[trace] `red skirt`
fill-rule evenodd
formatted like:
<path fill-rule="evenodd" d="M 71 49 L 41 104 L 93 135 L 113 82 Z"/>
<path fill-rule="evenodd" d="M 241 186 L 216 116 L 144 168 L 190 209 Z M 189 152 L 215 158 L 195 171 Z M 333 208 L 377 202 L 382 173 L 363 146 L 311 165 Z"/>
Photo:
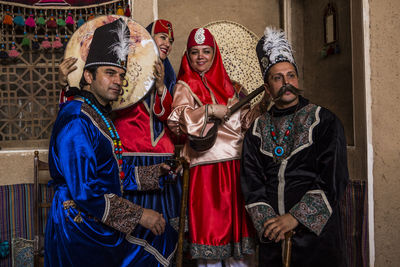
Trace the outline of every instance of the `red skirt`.
<path fill-rule="evenodd" d="M 190 177 L 188 207 L 189 225 L 189 230 L 191 246 L 191 253 L 193 258 L 214 259 L 224 259 L 229 257 L 242 258 L 244 254 L 254 254 L 254 230 L 245 209 L 240 184 L 240 161 L 238 160 L 223 162 L 197 166 L 190 168 Z"/>

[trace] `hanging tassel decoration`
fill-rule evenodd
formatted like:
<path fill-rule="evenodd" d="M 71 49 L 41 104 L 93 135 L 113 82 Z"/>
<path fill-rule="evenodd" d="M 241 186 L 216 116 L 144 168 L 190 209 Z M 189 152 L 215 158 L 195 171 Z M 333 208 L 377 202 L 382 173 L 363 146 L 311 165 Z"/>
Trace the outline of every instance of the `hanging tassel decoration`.
<path fill-rule="evenodd" d="M 9 9 L 7 9 L 7 13 L 4 15 L 3 22 L 4 25 L 12 25 L 13 23 L 13 19 L 11 15 L 10 14 Z"/>
<path fill-rule="evenodd" d="M 52 13 L 51 16 L 47 21 L 46 24 L 48 28 L 57 28 L 57 23 Z"/>
<path fill-rule="evenodd" d="M 44 11 L 40 10 L 39 18 L 37 18 L 36 23 L 37 25 L 42 26 L 46 24 L 46 22 L 43 16 L 43 12 Z"/>
<path fill-rule="evenodd" d="M 29 27 L 34 28 L 36 27 L 36 23 L 33 17 L 33 16 L 32 12 L 27 19 L 26 18 L 25 25 Z"/>
<path fill-rule="evenodd" d="M 40 48 L 40 46 L 37 35 L 35 34 L 34 38 L 32 42 L 32 49 L 35 50 L 39 50 Z"/>
<path fill-rule="evenodd" d="M 19 26 L 23 26 L 25 25 L 25 21 L 23 16 L 21 14 L 20 9 L 18 9 L 18 15 L 14 17 L 13 21 L 15 25 Z"/>
<path fill-rule="evenodd" d="M 122 5 L 118 5 L 116 14 L 119 15 L 123 16 L 124 15 L 124 11 L 122 7 L 120 6 Z"/>
<path fill-rule="evenodd" d="M 78 28 L 84 24 L 85 22 L 83 18 L 82 13 L 80 13 L 79 18 L 77 22 L 77 28 Z"/>
<path fill-rule="evenodd" d="M 59 18 L 57 20 L 57 25 L 61 27 L 65 27 L 66 26 L 66 22 L 65 21 L 62 17 L 62 13 L 60 11 Z"/>
<path fill-rule="evenodd" d="M 130 5 L 127 5 L 125 10 L 125 14 L 123 14 L 127 17 L 130 17 L 131 16 L 131 12 L 129 6 Z"/>
<path fill-rule="evenodd" d="M 5 45 L 3 44 L 1 45 L 0 54 L 0 59 L 7 59 L 9 57 L 8 54 L 5 49 Z"/>
<path fill-rule="evenodd" d="M 93 11 L 91 10 L 90 14 L 87 20 L 89 21 L 90 20 L 94 19 L 95 16 L 94 15 Z"/>
<path fill-rule="evenodd" d="M 22 48 L 27 49 L 29 49 L 30 45 L 30 41 L 31 42 L 29 38 L 28 37 L 26 32 L 24 32 L 24 36 L 22 41 L 21 44 Z"/>
<path fill-rule="evenodd" d="M 48 34 L 46 34 L 43 41 L 42 40 L 41 46 L 43 49 L 47 49 L 51 48 L 51 44 L 49 40 L 48 39 Z"/>
<path fill-rule="evenodd" d="M 66 22 L 67 25 L 74 25 L 74 23 L 75 23 L 73 18 L 71 12 L 69 12 L 65 22 Z"/>
<path fill-rule="evenodd" d="M 58 37 L 58 34 L 57 34 L 54 41 L 52 43 L 52 48 L 57 49 L 61 48 L 63 47 L 63 43 L 62 45 L 59 35 Z"/>
<path fill-rule="evenodd" d="M 68 43 L 68 37 L 66 34 L 64 40 L 63 45 L 63 47 L 65 50 Z"/>
<path fill-rule="evenodd" d="M 15 43 L 16 42 L 12 42 L 11 49 L 8 53 L 8 56 L 11 58 L 15 58 L 19 57 L 20 53 L 16 50 Z"/>

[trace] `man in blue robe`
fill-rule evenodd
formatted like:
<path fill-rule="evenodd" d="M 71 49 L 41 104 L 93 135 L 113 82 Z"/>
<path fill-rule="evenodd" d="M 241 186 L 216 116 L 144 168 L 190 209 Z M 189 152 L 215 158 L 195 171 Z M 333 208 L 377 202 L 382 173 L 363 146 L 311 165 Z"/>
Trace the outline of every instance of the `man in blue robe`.
<path fill-rule="evenodd" d="M 46 228 L 45 245 L 45 266 L 167 266 L 170 259 L 166 259 L 164 255 L 172 255 L 175 248 L 175 240 L 155 239 L 165 248 L 163 252 L 150 254 L 145 251 L 147 246 L 145 240 L 141 244 L 126 237 L 139 225 L 148 229 L 155 235 L 160 235 L 165 231 L 166 223 L 161 213 L 141 207 L 121 197 L 123 190 L 121 181 L 124 177 L 122 170 L 121 140 L 109 116 L 111 110 L 110 101 L 116 100 L 120 93 L 126 70 L 126 63 L 129 45 L 120 45 L 129 43 L 129 30 L 123 20 L 120 19 L 100 27 L 95 30 L 85 66 L 81 86 L 85 90 L 76 90 L 75 99 L 62 105 L 53 129 L 49 150 L 49 165 L 55 193 Z M 145 189 L 159 189 L 159 177 L 169 169 L 164 163 L 139 170 L 147 178 L 143 180 Z"/>

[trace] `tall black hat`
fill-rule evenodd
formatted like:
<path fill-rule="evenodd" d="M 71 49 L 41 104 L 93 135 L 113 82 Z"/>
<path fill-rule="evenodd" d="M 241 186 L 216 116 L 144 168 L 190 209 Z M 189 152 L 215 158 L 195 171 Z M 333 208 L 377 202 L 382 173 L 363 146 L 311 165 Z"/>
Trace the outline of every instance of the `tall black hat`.
<path fill-rule="evenodd" d="M 92 66 L 112 66 L 119 67 L 126 70 L 126 65 L 127 59 L 131 44 L 130 37 L 130 33 L 129 29 L 127 25 L 121 18 L 111 23 L 106 24 L 96 29 L 93 36 L 86 62 L 84 67 L 85 69 Z"/>
<path fill-rule="evenodd" d="M 285 36 L 285 34 L 282 30 L 278 30 L 274 28 L 268 27 L 264 30 L 264 35 L 258 42 L 256 47 L 256 51 L 263 77 L 264 81 L 266 80 L 266 76 L 270 68 L 277 63 L 282 62 L 287 62 L 292 63 L 295 68 L 297 73 L 297 67 L 293 56 L 293 52 L 291 46 Z"/>

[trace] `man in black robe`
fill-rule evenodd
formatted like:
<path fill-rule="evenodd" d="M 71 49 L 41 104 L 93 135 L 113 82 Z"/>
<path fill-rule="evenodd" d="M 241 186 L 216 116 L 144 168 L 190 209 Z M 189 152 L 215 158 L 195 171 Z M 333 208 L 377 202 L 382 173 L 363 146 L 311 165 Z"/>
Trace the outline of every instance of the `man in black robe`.
<path fill-rule="evenodd" d="M 282 243 L 287 232 L 293 231 L 292 244 L 291 267 L 340 267 L 345 266 L 343 239 L 338 204 L 349 180 L 347 167 L 346 142 L 343 127 L 338 118 L 327 109 L 311 103 L 299 94 L 302 92 L 298 89 L 298 74 L 291 48 L 282 31 L 267 28 L 264 35 L 257 45 L 257 52 L 267 92 L 275 103 L 271 109 L 257 118 L 246 134 L 243 146 L 241 173 L 241 183 L 247 210 L 251 217 L 260 239 L 259 266 L 282 267 Z"/>

